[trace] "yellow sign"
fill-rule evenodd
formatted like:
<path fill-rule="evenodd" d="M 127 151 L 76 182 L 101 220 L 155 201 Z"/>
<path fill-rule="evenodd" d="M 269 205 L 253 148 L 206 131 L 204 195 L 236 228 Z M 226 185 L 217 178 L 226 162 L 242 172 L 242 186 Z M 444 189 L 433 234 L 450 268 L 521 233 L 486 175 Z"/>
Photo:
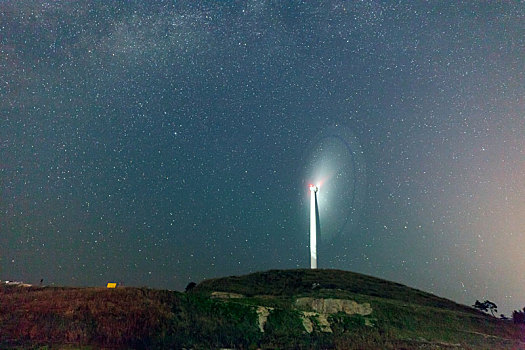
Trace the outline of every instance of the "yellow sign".
<path fill-rule="evenodd" d="M 117 284 L 118 283 L 107 283 L 107 288 L 116 288 Z"/>

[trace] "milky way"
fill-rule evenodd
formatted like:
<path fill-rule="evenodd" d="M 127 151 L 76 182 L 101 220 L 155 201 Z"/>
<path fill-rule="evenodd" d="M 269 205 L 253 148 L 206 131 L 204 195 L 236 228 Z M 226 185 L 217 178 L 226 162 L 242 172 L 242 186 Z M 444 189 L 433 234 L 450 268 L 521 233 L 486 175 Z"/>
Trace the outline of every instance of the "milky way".
<path fill-rule="evenodd" d="M 109 281 L 181 290 L 192 280 L 278 268 L 309 267 L 307 197 L 313 169 L 334 170 L 331 190 L 327 181 L 325 204 L 322 186 L 318 196 L 326 211 L 320 253 L 320 267 L 344 269 L 389 279 L 467 304 L 486 299 L 493 301 L 506 313 L 525 306 L 525 196 L 525 42 L 524 2 L 324 1 L 154 1 L 7 1 L 0 1 L 0 278 L 60 285 L 103 285 Z M 334 127 L 351 136 L 322 138 Z"/>

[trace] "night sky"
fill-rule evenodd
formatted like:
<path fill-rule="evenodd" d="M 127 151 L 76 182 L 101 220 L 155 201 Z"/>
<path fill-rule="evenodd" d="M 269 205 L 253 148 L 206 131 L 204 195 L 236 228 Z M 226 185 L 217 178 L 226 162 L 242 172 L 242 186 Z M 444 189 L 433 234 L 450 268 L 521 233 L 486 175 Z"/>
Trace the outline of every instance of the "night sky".
<path fill-rule="evenodd" d="M 263 270 L 309 267 L 308 184 L 322 182 L 319 194 L 321 229 L 319 267 L 349 270 L 389 279 L 470 305 L 477 299 L 494 301 L 505 314 L 525 306 L 525 2 L 519 1 L 318 1 L 44 1 L 0 0 L 0 279 L 70 286 L 99 286 L 113 280 L 127 285 L 182 290 L 191 281 Z"/>

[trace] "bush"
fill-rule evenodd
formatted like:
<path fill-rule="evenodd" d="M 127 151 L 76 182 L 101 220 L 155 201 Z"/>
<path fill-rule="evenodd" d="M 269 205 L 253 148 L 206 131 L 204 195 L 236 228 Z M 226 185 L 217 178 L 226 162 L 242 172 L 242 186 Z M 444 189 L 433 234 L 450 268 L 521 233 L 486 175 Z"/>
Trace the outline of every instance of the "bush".
<path fill-rule="evenodd" d="M 514 310 L 512 314 L 512 318 L 514 323 L 517 324 L 525 324 L 525 308 L 521 311 Z"/>

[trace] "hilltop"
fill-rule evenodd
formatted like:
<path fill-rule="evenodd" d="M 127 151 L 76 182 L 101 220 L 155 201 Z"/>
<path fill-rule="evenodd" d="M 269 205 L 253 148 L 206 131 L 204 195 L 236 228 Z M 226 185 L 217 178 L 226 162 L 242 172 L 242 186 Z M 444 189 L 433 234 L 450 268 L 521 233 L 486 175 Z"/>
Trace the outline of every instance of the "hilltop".
<path fill-rule="evenodd" d="M 463 305 L 399 284 L 351 272 L 336 270 L 274 270 L 246 275 L 205 280 L 186 293 L 130 287 L 113 289 L 0 286 L 0 348 L 32 348 L 40 346 L 52 346 L 56 348 L 245 348 L 275 348 L 404 349 L 525 349 L 525 344 L 520 341 L 524 328 L 511 322 L 500 320 Z"/>

